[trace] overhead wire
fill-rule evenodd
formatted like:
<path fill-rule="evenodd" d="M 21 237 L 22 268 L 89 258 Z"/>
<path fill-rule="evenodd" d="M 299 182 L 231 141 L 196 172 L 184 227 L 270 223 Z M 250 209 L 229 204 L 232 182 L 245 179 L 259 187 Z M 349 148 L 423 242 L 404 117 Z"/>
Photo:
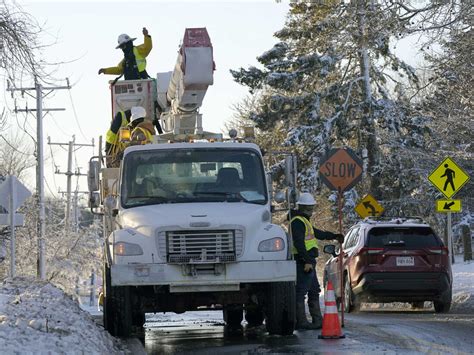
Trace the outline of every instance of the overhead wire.
<path fill-rule="evenodd" d="M 71 104 L 73 111 L 74 117 L 77 125 L 82 136 L 85 140 L 89 140 L 88 139 L 83 132 L 79 122 L 76 109 L 74 103 L 70 88 L 68 90 L 69 96 Z"/>
<path fill-rule="evenodd" d="M 54 155 L 53 154 L 51 145 L 49 145 L 50 149 L 50 153 L 52 160 L 52 167 L 53 171 L 52 177 L 53 175 L 53 181 L 55 189 L 58 189 L 55 178 L 56 171 L 58 167 L 57 166 L 54 159 Z"/>
<path fill-rule="evenodd" d="M 31 153 L 26 153 L 22 151 L 19 150 L 10 143 L 4 136 L 0 134 L 0 138 L 2 138 L 7 145 L 16 152 L 20 154 L 28 156 L 29 155 L 31 155 Z"/>
<path fill-rule="evenodd" d="M 54 117 L 51 113 L 48 112 L 47 115 L 49 115 L 51 118 L 56 127 L 65 135 L 68 136 L 72 135 L 69 133 L 64 131 L 61 127 L 56 121 Z"/>
<path fill-rule="evenodd" d="M 48 183 L 47 179 L 44 179 L 44 181 L 48 189 L 52 196 L 56 199 L 58 199 L 58 196 L 53 192 Z"/>

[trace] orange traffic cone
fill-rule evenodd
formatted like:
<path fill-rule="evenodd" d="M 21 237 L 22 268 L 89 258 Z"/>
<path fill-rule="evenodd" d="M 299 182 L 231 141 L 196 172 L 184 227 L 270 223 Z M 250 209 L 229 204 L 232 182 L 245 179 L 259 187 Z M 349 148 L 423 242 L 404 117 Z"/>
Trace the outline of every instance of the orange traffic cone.
<path fill-rule="evenodd" d="M 333 285 L 329 280 L 325 294 L 325 310 L 323 318 L 323 322 L 321 335 L 318 336 L 319 339 L 332 339 L 345 338 L 345 336 L 342 332 L 339 320 Z"/>

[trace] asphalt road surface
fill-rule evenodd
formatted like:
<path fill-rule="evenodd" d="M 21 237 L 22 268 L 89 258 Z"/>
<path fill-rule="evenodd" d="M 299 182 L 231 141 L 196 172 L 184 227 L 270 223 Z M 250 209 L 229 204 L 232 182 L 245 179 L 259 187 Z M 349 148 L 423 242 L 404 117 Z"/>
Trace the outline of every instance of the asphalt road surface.
<path fill-rule="evenodd" d="M 459 313 L 437 314 L 426 302 L 427 308 L 420 310 L 412 310 L 407 306 L 388 307 L 363 311 L 358 313 L 345 315 L 344 339 L 330 340 L 317 339 L 321 331 L 298 331 L 289 337 L 269 336 L 263 327 L 256 329 L 247 329 L 244 323 L 242 332 L 229 332 L 224 325 L 221 311 L 191 312 L 180 315 L 172 314 L 147 315 L 145 349 L 148 354 L 270 354 L 332 354 L 337 353 L 382 354 L 427 354 L 472 354 L 474 350 L 474 314 L 463 314 Z"/>

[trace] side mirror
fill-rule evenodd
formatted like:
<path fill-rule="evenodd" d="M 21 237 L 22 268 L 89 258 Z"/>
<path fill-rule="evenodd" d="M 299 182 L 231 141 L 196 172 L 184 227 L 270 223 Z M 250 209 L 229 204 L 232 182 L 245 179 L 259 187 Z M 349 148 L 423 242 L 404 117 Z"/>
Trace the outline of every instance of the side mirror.
<path fill-rule="evenodd" d="M 99 191 L 99 175 L 100 165 L 99 161 L 95 160 L 91 160 L 90 162 L 89 160 L 89 168 L 87 176 L 88 180 L 88 186 L 89 192 Z"/>
<path fill-rule="evenodd" d="M 98 208 L 100 205 L 100 196 L 99 192 L 95 191 L 91 191 L 89 195 L 89 207 L 92 208 Z"/>
<path fill-rule="evenodd" d="M 281 203 L 285 202 L 286 198 L 285 193 L 284 191 L 277 191 L 274 196 L 274 201 L 277 203 Z"/>
<path fill-rule="evenodd" d="M 328 244 L 330 245 L 325 245 L 323 249 L 323 252 L 331 255 L 335 257 L 337 256 L 336 251 L 336 246 L 332 244 Z"/>

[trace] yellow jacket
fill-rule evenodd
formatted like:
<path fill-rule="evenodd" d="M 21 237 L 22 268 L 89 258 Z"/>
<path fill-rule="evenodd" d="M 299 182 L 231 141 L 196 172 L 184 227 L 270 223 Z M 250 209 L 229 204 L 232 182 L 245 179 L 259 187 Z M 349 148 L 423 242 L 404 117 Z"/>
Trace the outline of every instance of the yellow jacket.
<path fill-rule="evenodd" d="M 144 37 L 144 43 L 135 47 L 139 54 L 144 57 L 147 57 L 150 52 L 152 48 L 152 41 L 151 36 L 147 35 L 145 36 Z M 123 65 L 124 59 L 122 59 L 118 65 L 114 67 L 112 67 L 104 68 L 104 73 L 107 74 L 115 75 L 119 75 L 123 74 Z"/>

